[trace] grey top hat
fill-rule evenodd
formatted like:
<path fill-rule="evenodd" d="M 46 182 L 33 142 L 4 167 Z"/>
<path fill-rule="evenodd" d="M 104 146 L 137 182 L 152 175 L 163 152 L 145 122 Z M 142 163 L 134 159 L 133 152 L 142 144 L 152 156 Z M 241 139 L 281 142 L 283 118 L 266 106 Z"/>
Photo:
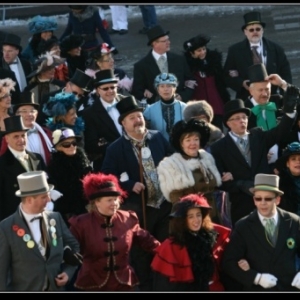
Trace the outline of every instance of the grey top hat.
<path fill-rule="evenodd" d="M 18 197 L 32 196 L 34 195 L 43 194 L 48 192 L 54 188 L 54 186 L 50 184 L 48 184 L 47 180 L 47 176 L 45 172 L 43 171 L 31 171 L 33 172 L 28 172 L 20 174 L 17 178 L 19 186 L 19 190 L 14 194 Z"/>
<path fill-rule="evenodd" d="M 169 34 L 169 31 L 164 31 L 164 29 L 159 25 L 157 25 L 151 28 L 147 31 L 148 41 L 147 45 L 149 46 L 155 40 L 161 37 Z"/>
<path fill-rule="evenodd" d="M 18 36 L 18 35 L 10 33 L 7 33 L 4 37 L 3 42 L 2 40 L 2 45 L 11 45 L 16 47 L 20 50 L 18 51 L 22 51 L 21 41 L 21 37 Z"/>
<path fill-rule="evenodd" d="M 14 132 L 22 131 L 26 131 L 30 130 L 28 129 L 24 126 L 23 121 L 21 116 L 12 116 L 5 119 L 4 120 L 5 128 L 6 130 L 1 133 L 4 135 Z"/>
<path fill-rule="evenodd" d="M 260 63 L 262 64 L 255 64 L 249 67 L 247 71 L 248 71 L 248 74 L 249 84 L 256 82 L 259 82 L 266 81 L 266 78 L 268 75 L 267 71 L 264 64 Z"/>
<path fill-rule="evenodd" d="M 254 193 L 256 191 L 269 191 L 277 193 L 279 195 L 283 195 L 284 193 L 283 191 L 279 190 L 279 176 L 275 175 L 265 174 L 257 174 L 255 177 L 254 185 L 255 186 L 249 189 L 251 193 Z"/>

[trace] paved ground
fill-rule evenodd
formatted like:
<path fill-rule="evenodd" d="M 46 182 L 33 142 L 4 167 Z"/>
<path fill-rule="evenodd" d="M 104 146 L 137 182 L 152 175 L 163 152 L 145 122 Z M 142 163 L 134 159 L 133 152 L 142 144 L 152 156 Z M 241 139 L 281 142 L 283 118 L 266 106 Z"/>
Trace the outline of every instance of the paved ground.
<path fill-rule="evenodd" d="M 228 46 L 243 39 L 244 36 L 240 28 L 244 24 L 243 14 L 251 10 L 259 10 L 262 15 L 262 19 L 267 25 L 265 29 L 265 36 L 283 46 L 291 64 L 294 83 L 300 86 L 300 44 L 299 33 L 300 25 L 299 21 L 300 11 L 300 6 L 296 5 L 281 5 L 247 6 L 243 5 L 239 6 L 235 5 L 218 6 L 214 5 L 206 6 L 199 5 L 193 6 L 167 6 L 157 6 L 157 11 L 159 23 L 167 30 L 170 30 L 171 47 L 173 51 L 179 52 L 182 51 L 182 45 L 185 40 L 199 33 L 205 33 L 210 35 L 212 39 L 208 46 L 211 48 L 217 48 L 223 52 L 225 60 L 227 52 Z M 128 8 L 129 18 L 129 33 L 125 35 L 115 35 L 111 36 L 112 40 L 119 50 L 122 61 L 118 62 L 118 66 L 123 68 L 131 75 L 132 73 L 133 63 L 145 55 L 150 48 L 146 46 L 147 38 L 145 35 L 138 34 L 138 30 L 143 26 L 140 12 L 138 6 L 131 6 Z M 28 31 L 26 21 L 22 24 L 15 25 L 7 20 L 5 30 L 19 34 L 22 38 L 22 44 L 25 46 L 30 35 Z M 63 31 L 67 21 L 67 14 L 57 16 L 59 27 L 56 34 L 59 37 Z M 105 12 L 107 20 L 111 23 L 110 12 L 109 10 Z M 43 14 L 42 6 L 39 14 Z M 49 7 L 46 14 L 50 14 Z M 0 30 L 5 29 L 1 25 Z"/>

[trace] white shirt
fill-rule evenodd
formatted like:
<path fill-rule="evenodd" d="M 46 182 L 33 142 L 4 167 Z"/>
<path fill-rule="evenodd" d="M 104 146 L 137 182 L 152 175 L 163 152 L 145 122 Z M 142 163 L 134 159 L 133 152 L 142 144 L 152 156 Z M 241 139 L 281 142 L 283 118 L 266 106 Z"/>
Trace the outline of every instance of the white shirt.
<path fill-rule="evenodd" d="M 266 224 L 266 220 L 264 219 L 271 219 L 269 218 L 267 218 L 263 216 L 257 211 L 258 215 L 259 218 L 263 226 L 265 227 Z M 277 209 L 275 213 L 272 217 L 270 217 L 274 219 L 275 226 L 277 226 L 279 216 L 278 215 Z"/>
<path fill-rule="evenodd" d="M 152 54 L 156 61 L 158 61 L 158 59 L 162 56 L 164 56 L 167 61 L 167 57 L 166 53 L 162 54 L 159 54 L 153 50 L 152 49 Z"/>
<path fill-rule="evenodd" d="M 122 134 L 122 126 L 119 124 L 118 119 L 120 115 L 120 114 L 116 107 L 112 107 L 108 112 L 109 116 L 111 117 L 114 122 L 115 125 L 117 129 L 120 134 L 121 136 Z M 108 103 L 105 101 L 100 97 L 100 100 L 104 108 L 106 109 L 112 105 L 118 104 L 116 103 L 118 102 L 114 99 L 112 103 Z"/>

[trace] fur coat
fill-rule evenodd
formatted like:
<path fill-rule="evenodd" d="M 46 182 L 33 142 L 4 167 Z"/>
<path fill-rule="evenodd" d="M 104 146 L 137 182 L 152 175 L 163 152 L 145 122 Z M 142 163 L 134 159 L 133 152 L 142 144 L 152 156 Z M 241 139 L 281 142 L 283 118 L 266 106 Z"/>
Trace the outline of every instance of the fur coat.
<path fill-rule="evenodd" d="M 218 187 L 222 184 L 221 177 L 215 164 L 213 156 L 209 153 L 202 149 L 200 149 L 199 152 L 200 158 L 185 159 L 180 153 L 175 153 L 172 155 L 163 159 L 160 163 L 157 168 L 161 190 L 165 198 L 171 203 L 170 193 L 175 190 L 182 190 L 186 188 L 195 186 L 195 180 L 193 175 L 193 171 L 197 169 L 201 169 L 208 173 L 212 174 Z"/>

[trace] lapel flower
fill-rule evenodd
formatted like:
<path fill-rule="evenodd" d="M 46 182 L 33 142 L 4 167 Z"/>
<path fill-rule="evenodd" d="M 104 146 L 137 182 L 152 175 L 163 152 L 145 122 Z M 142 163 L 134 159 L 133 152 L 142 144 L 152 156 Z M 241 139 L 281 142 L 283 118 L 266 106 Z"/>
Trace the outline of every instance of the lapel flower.
<path fill-rule="evenodd" d="M 289 249 L 293 249 L 295 246 L 295 240 L 292 238 L 288 238 L 287 241 L 287 246 Z"/>

